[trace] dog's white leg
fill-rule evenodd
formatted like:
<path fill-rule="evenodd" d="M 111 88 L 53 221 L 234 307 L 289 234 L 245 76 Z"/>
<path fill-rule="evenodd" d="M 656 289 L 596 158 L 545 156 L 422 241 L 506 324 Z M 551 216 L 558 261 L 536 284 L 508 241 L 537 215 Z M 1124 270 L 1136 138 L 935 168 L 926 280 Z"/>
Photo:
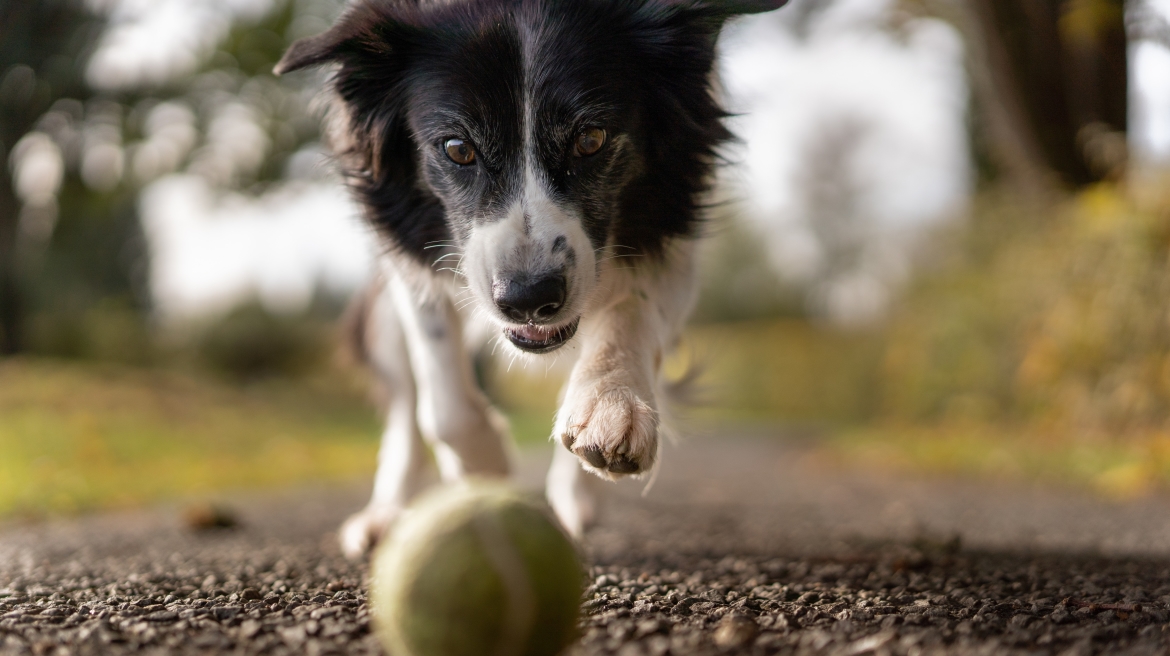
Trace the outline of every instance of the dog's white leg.
<path fill-rule="evenodd" d="M 596 478 L 587 474 L 577 456 L 568 450 L 559 447 L 554 449 L 553 459 L 546 480 L 546 499 L 568 533 L 575 538 L 580 538 L 587 527 L 591 525 L 596 517 L 596 495 L 591 487 Z"/>
<path fill-rule="evenodd" d="M 404 275 L 394 275 L 390 281 L 396 308 L 402 324 L 417 391 L 417 416 L 422 435 L 431 444 L 443 481 L 457 481 L 469 476 L 508 476 L 509 466 L 505 445 L 506 423 L 490 406 L 475 382 L 471 359 L 463 342 L 461 320 L 449 294 L 433 281 L 412 279 L 409 283 Z"/>
<path fill-rule="evenodd" d="M 651 470 L 657 458 L 659 416 L 657 408 L 657 390 L 662 362 L 668 349 L 672 347 L 693 305 L 696 287 L 693 241 L 680 241 L 669 248 L 661 263 L 632 270 L 610 270 L 604 273 L 608 302 L 584 319 L 578 337 L 581 341 L 581 354 L 569 378 L 564 401 L 558 412 L 553 436 L 581 459 L 586 470 L 608 479 L 630 474 L 642 474 Z"/>
<path fill-rule="evenodd" d="M 382 286 L 364 318 L 363 340 L 371 368 L 388 396 L 386 423 L 378 455 L 378 463 L 372 497 L 366 508 L 347 519 L 340 529 L 341 548 L 346 557 L 357 558 L 366 553 L 379 539 L 409 502 L 427 483 L 429 462 L 416 419 L 416 389 L 407 352 L 405 336 L 388 289 Z"/>

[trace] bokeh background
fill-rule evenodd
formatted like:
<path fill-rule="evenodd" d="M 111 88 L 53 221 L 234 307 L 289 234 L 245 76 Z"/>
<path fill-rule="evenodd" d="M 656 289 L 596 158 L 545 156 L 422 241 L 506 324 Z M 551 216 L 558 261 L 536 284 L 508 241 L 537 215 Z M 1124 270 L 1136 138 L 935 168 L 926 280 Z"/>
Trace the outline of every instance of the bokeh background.
<path fill-rule="evenodd" d="M 1170 488 L 1170 0 L 793 0 L 784 11 L 738 20 L 721 40 L 720 84 L 740 138 L 721 171 L 698 312 L 670 372 L 702 363 L 700 402 L 675 417 L 677 432 L 811 440 L 827 461 L 963 476 L 999 477 L 1086 488 L 1119 498 L 1153 494 Z M 366 282 L 377 250 L 318 141 L 322 71 L 273 78 L 271 68 L 291 41 L 324 30 L 343 7 L 339 0 L 0 0 L 0 520 L 231 494 L 241 490 L 362 479 L 373 473 L 380 422 L 361 370 L 339 356 L 334 325 L 352 293 Z M 546 449 L 559 374 L 482 356 L 476 365 L 482 384 L 509 416 L 521 447 Z"/>

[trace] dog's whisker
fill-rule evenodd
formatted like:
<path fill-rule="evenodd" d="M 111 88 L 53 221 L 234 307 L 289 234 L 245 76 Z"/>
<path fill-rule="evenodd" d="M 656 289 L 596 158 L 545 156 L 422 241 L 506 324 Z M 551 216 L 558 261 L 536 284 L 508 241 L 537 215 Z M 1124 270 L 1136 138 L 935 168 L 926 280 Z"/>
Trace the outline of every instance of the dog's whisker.
<path fill-rule="evenodd" d="M 603 258 L 597 260 L 598 265 L 599 264 L 613 260 L 634 258 L 645 257 L 641 254 L 625 254 L 623 255 L 613 255 Z"/>

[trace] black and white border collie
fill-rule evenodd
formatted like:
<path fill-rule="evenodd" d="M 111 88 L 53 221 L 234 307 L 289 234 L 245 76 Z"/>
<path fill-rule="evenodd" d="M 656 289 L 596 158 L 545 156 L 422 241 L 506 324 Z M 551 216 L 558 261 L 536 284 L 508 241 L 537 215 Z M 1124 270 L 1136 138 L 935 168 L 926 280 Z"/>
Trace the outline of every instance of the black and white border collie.
<path fill-rule="evenodd" d="M 570 534 L 580 535 L 594 513 L 583 471 L 611 479 L 650 472 L 657 459 L 661 365 L 691 310 L 696 293 L 695 244 L 701 230 L 702 200 L 721 144 L 731 138 L 711 86 L 717 36 L 727 18 L 776 9 L 787 0 L 356 0 L 329 31 L 294 43 L 276 68 L 278 74 L 320 64 L 334 64 L 329 142 L 354 193 L 385 246 L 380 279 L 368 296 L 360 320 L 363 350 L 390 397 L 373 498 L 341 530 L 342 548 L 351 557 L 365 553 L 423 484 L 429 445 L 444 480 L 507 475 L 506 429 L 477 387 L 469 349 L 474 325 L 486 325 L 514 349 L 538 358 L 563 348 L 574 361 L 552 432 L 559 447 L 548 477 L 547 498 Z"/>

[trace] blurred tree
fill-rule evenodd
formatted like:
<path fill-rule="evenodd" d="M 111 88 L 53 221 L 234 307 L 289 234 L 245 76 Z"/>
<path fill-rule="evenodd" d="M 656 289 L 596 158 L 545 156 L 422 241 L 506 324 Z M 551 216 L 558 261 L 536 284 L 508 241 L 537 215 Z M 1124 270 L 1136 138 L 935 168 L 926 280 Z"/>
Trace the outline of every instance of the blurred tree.
<path fill-rule="evenodd" d="M 1032 190 L 1058 185 L 1076 188 L 1122 175 L 1126 164 L 1126 134 L 1128 127 L 1128 64 L 1127 9 L 1130 16 L 1132 38 L 1150 38 L 1133 30 L 1132 22 L 1143 0 L 901 0 L 897 6 L 911 15 L 929 15 L 949 21 L 961 32 L 966 40 L 975 114 L 972 139 L 982 172 L 990 177 L 1002 177 Z"/>
<path fill-rule="evenodd" d="M 793 35 L 802 41 L 808 39 L 817 20 L 829 9 L 835 4 L 835 0 L 795 0 L 789 4 L 786 10 L 778 15 L 780 20 L 786 25 Z"/>
<path fill-rule="evenodd" d="M 1159 44 L 1170 49 L 1170 19 L 1156 8 L 1150 0 L 1132 0 L 1127 7 L 1126 27 L 1131 40 L 1138 41 L 1146 41 Z"/>
<path fill-rule="evenodd" d="M 857 161 L 859 153 L 873 133 L 873 124 L 862 116 L 845 113 L 834 116 L 824 116 L 808 137 L 801 154 L 802 167 L 797 179 L 805 220 L 818 246 L 817 266 L 810 285 L 810 300 L 814 313 L 842 324 L 863 325 L 882 315 L 889 293 L 888 257 L 881 256 L 891 247 L 895 233 L 891 228 L 882 229 L 870 206 L 875 185 L 868 181 Z"/>
<path fill-rule="evenodd" d="M 150 307 L 147 248 L 137 210 L 138 191 L 162 176 L 178 173 L 201 176 L 214 188 L 257 193 L 284 178 L 312 176 L 320 159 L 314 145 L 319 134 L 305 74 L 278 80 L 270 71 L 292 40 L 324 29 L 340 6 L 339 0 L 273 0 L 260 15 L 236 15 L 213 48 L 192 54 L 193 68 L 173 71 L 164 79 L 106 79 L 102 89 L 93 88 L 92 56 L 100 50 L 109 20 L 90 10 L 85 0 L 0 1 L 0 153 L 10 166 L 0 166 L 0 355 L 28 349 L 66 356 L 109 355 L 123 359 L 132 350 L 148 351 L 147 314 Z M 94 342 L 104 333 L 125 342 L 112 348 Z"/>
<path fill-rule="evenodd" d="M 1125 30 L 1125 0 L 973 0 L 972 5 L 987 47 L 989 67 L 1001 97 L 1028 149 L 1067 184 L 1078 187 L 1118 175 L 1124 163 L 1124 151 L 1119 152 L 1110 145 L 1117 142 L 1114 135 L 1126 133 L 1128 114 L 1128 44 Z"/>
<path fill-rule="evenodd" d="M 726 213 L 711 223 L 719 226 L 710 236 L 704 255 L 702 270 L 700 294 L 693 317 L 695 323 L 713 323 L 785 317 L 793 318 L 806 316 L 804 290 L 778 273 L 770 260 L 765 243 L 753 226 L 746 224 L 731 210 L 725 209 Z"/>
<path fill-rule="evenodd" d="M 22 350 L 28 280 L 22 270 L 26 263 L 20 248 L 36 233 L 34 210 L 21 214 L 22 203 L 13 184 L 11 163 L 16 159 L 14 149 L 56 101 L 63 98 L 86 99 L 91 94 L 84 82 L 84 66 L 103 28 L 103 21 L 91 13 L 77 0 L 40 0 L 36 2 L 5 0 L 0 3 L 0 354 L 10 354 Z M 36 195 L 37 180 L 29 180 L 22 191 L 27 195 Z"/>

